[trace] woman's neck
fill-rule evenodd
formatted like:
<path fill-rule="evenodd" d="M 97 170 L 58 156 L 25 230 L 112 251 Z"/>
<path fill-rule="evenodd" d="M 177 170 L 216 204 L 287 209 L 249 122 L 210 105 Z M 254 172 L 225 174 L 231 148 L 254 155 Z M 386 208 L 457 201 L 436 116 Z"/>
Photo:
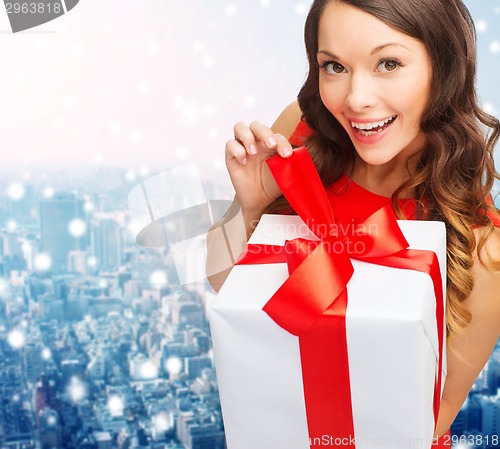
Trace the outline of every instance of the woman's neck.
<path fill-rule="evenodd" d="M 418 163 L 426 147 L 427 139 L 424 133 L 420 131 L 420 134 L 407 146 L 396 154 L 392 159 L 385 163 L 378 165 L 374 165 L 366 163 L 356 152 L 351 172 L 353 180 L 359 185 L 369 191 L 387 197 L 391 197 L 396 190 L 404 183 L 411 179 L 416 172 Z M 415 191 L 408 191 L 402 198 L 411 198 L 415 197 Z"/>
<path fill-rule="evenodd" d="M 392 161 L 383 165 L 371 165 L 366 163 L 356 155 L 352 172 L 352 178 L 354 182 L 369 191 L 385 197 L 391 197 L 397 188 L 410 179 L 415 170 L 415 164 L 403 165 L 397 161 Z M 414 197 L 414 192 L 410 192 L 404 196 Z"/>

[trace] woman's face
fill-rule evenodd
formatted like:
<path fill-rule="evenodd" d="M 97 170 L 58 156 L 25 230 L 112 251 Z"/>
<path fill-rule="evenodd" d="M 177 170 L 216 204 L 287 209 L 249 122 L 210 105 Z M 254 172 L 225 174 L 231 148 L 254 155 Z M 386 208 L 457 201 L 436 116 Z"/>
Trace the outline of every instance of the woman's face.
<path fill-rule="evenodd" d="M 366 163 L 372 165 L 382 165 L 392 161 L 401 161 L 404 165 L 408 157 L 421 149 L 426 140 L 420 126 L 422 117 L 429 100 L 432 74 L 431 60 L 423 43 L 387 25 L 377 18 L 357 8 L 338 1 L 331 1 L 324 9 L 319 26 L 317 59 L 320 67 L 319 88 L 322 101 L 348 133 L 360 158 Z"/>

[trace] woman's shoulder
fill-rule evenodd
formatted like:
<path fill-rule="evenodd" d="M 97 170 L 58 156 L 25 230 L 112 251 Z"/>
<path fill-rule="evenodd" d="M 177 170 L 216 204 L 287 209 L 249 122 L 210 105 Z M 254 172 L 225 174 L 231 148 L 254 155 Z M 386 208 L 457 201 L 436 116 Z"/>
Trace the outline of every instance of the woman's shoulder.
<path fill-rule="evenodd" d="M 291 103 L 283 110 L 274 123 L 271 128 L 276 133 L 281 134 L 285 137 L 290 140 L 302 122 L 302 112 L 299 106 L 297 100 Z"/>
<path fill-rule="evenodd" d="M 498 209 L 493 208 L 484 210 L 484 213 L 489 218 L 493 226 L 478 226 L 473 229 L 476 245 L 472 255 L 474 261 L 471 271 L 474 281 L 472 292 L 464 302 L 464 306 L 471 312 L 476 325 L 482 329 L 479 333 L 485 336 L 487 331 L 491 333 L 493 340 L 497 339 L 500 334 L 500 214 Z M 490 195 L 486 202 L 490 205 L 494 205 Z"/>
<path fill-rule="evenodd" d="M 471 294 L 463 304 L 471 311 L 473 316 L 476 314 L 480 319 L 475 319 L 484 328 L 490 328 L 497 339 L 500 333 L 500 227 L 496 226 L 492 229 L 487 227 L 479 227 L 474 230 L 477 245 L 473 255 L 474 263 L 471 270 L 474 281 L 474 287 Z M 488 326 L 485 324 L 492 320 Z"/>
<path fill-rule="evenodd" d="M 486 203 L 488 207 L 482 210 L 482 213 L 487 216 L 493 227 L 487 226 L 474 226 L 473 230 L 476 238 L 477 250 L 474 255 L 476 257 L 490 259 L 490 257 L 494 260 L 500 260 L 500 211 L 495 206 L 491 194 L 486 197 Z"/>
<path fill-rule="evenodd" d="M 476 250 L 474 256 L 475 259 L 480 259 L 487 265 L 490 260 L 500 261 L 500 216 L 494 213 L 495 212 L 486 211 L 486 215 L 490 218 L 493 228 L 486 226 L 479 226 L 473 229 L 476 240 Z"/>
<path fill-rule="evenodd" d="M 493 211 L 489 209 L 485 209 L 485 215 L 489 218 L 494 226 L 498 228 L 500 227 L 500 213 L 497 208 Z M 491 194 L 486 198 L 486 203 L 490 206 L 494 206 L 494 203 Z"/>

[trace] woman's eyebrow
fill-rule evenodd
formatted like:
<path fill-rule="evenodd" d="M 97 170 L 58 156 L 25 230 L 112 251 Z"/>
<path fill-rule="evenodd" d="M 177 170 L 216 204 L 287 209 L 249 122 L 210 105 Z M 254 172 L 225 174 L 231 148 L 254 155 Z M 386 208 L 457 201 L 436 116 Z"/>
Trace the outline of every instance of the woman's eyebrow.
<path fill-rule="evenodd" d="M 373 55 L 385 48 L 389 46 L 399 46 L 405 48 L 406 50 L 410 50 L 407 47 L 399 43 L 385 43 L 387 44 L 383 44 L 376 47 L 371 51 L 370 55 Z"/>
<path fill-rule="evenodd" d="M 406 50 L 410 50 L 407 47 L 402 44 L 398 43 L 385 43 L 387 44 L 383 44 L 376 47 L 370 52 L 370 56 L 371 56 L 377 53 L 385 48 L 389 46 L 399 46 L 405 48 Z M 317 54 L 322 53 L 334 59 L 341 59 L 333 53 L 326 50 L 319 50 Z"/>

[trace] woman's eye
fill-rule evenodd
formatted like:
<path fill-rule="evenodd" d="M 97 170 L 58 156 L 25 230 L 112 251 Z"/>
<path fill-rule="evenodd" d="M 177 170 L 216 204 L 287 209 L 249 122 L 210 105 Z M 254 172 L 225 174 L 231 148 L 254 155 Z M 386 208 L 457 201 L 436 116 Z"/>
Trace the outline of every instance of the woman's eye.
<path fill-rule="evenodd" d="M 329 61 L 327 61 L 321 65 L 321 69 L 322 68 L 329 74 L 339 74 L 344 72 L 345 68 L 340 64 L 335 62 Z"/>
<path fill-rule="evenodd" d="M 333 75 L 345 73 L 346 71 L 345 67 L 341 64 L 333 61 L 327 61 L 319 65 L 321 69 L 325 70 L 327 74 Z M 402 64 L 398 60 L 394 59 L 386 59 L 380 61 L 377 67 L 378 71 L 387 73 L 392 72 L 398 69 Z"/>
<path fill-rule="evenodd" d="M 388 60 L 383 60 L 379 62 L 378 68 L 380 68 L 382 72 L 390 72 L 394 71 L 398 68 L 400 67 L 401 63 L 398 61 L 394 59 L 386 59 Z"/>

